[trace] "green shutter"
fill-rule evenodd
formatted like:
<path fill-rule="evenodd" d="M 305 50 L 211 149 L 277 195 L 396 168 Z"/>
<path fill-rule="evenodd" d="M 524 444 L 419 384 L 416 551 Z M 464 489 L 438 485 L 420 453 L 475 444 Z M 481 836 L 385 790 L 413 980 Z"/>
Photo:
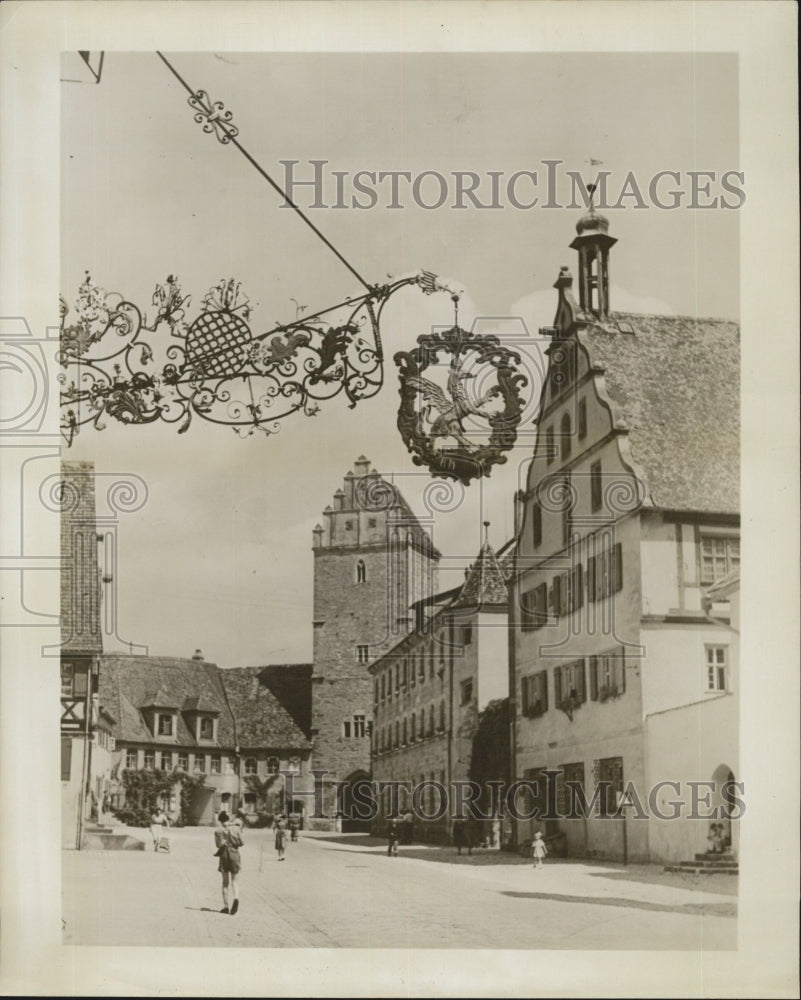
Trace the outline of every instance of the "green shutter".
<path fill-rule="evenodd" d="M 557 576 L 553 578 L 553 609 L 556 617 L 561 617 L 562 613 L 562 583 L 561 576 Z"/>
<path fill-rule="evenodd" d="M 586 669 L 585 658 L 580 658 L 576 663 L 579 681 L 577 692 L 579 703 L 583 703 L 587 701 L 586 694 Z"/>
<path fill-rule="evenodd" d="M 594 655 L 590 657 L 590 696 L 591 700 L 596 701 L 598 698 L 598 657 Z"/>
<path fill-rule="evenodd" d="M 614 579 L 613 592 L 617 592 L 621 590 L 623 583 L 622 543 L 616 543 L 614 547 Z"/>

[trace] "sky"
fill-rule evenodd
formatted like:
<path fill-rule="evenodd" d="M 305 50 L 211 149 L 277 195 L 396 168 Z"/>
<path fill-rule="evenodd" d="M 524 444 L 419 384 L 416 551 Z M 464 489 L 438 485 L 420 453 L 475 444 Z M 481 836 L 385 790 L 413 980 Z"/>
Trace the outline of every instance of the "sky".
<path fill-rule="evenodd" d="M 384 196 L 374 209 L 308 209 L 307 215 L 370 283 L 428 268 L 460 292 L 459 325 L 511 337 L 526 356 L 530 382 L 518 445 L 488 479 L 437 491 L 425 470 L 414 466 L 396 429 L 397 378 L 390 362 L 382 393 L 352 410 L 338 398 L 312 418 L 294 414 L 275 436 L 240 439 L 232 431 L 196 420 L 182 436 L 171 425 L 84 427 L 65 458 L 93 460 L 102 477 L 139 476 L 147 485 L 147 502 L 120 517 L 115 579 L 119 634 L 104 638 L 108 651 L 136 643 L 155 655 L 191 655 L 196 648 L 223 666 L 311 659 L 312 530 L 355 459 L 362 453 L 399 486 L 416 512 L 430 518 L 435 544 L 444 553 L 440 585 L 453 587 L 480 546 L 484 519 L 497 548 L 513 533 L 513 498 L 531 456 L 542 367 L 537 330 L 552 321 L 557 299 L 552 286 L 562 264 L 577 272 L 570 244 L 581 212 L 576 208 L 424 209 L 405 192 L 393 210 Z M 281 183 L 281 160 L 297 159 L 302 176 L 311 176 L 310 159 L 328 160 L 326 171 L 430 171 L 500 172 L 537 171 L 544 184 L 544 160 L 555 159 L 590 180 L 597 169 L 609 170 L 613 201 L 630 170 L 644 189 L 657 171 L 678 170 L 688 191 L 687 172 L 739 170 L 737 58 L 725 55 L 405 54 L 247 54 L 206 52 L 166 54 L 186 80 L 232 110 L 242 145 Z M 193 318 L 207 289 L 223 277 L 237 277 L 251 301 L 254 333 L 295 318 L 295 300 L 314 312 L 360 290 L 352 274 L 325 248 L 233 147 L 223 146 L 194 123 L 183 89 L 154 53 L 108 53 L 99 86 L 62 83 L 62 294 L 71 303 L 86 271 L 101 285 L 149 309 L 153 287 L 174 273 L 192 299 Z M 737 211 L 635 208 L 631 199 L 605 213 L 618 243 L 611 250 L 612 309 L 739 318 L 739 223 Z M 407 289 L 388 304 L 382 330 L 387 356 L 414 346 L 418 336 L 454 321 L 449 297 Z M 311 203 L 307 188 L 297 196 L 302 207 Z M 104 513 L 105 477 L 97 508 Z M 569 202 L 569 184 L 556 198 Z"/>

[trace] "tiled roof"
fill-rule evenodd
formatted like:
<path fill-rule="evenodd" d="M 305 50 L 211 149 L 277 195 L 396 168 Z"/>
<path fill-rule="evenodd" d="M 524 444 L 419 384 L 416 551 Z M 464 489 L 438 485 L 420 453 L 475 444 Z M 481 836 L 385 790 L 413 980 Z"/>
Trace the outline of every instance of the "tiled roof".
<path fill-rule="evenodd" d="M 471 566 L 463 586 L 457 598 L 453 603 L 453 607 L 497 605 L 507 605 L 506 573 L 487 540 L 485 541 L 474 564 Z"/>
<path fill-rule="evenodd" d="M 645 478 L 649 501 L 658 508 L 723 513 L 739 512 L 739 325 L 726 320 L 618 313 L 612 313 L 608 323 L 590 325 L 577 334 L 588 350 L 592 364 L 602 370 L 601 390 L 605 386 L 616 426 L 629 428 L 630 455 Z"/>
<path fill-rule="evenodd" d="M 224 685 L 230 707 L 236 718 L 238 745 L 243 748 L 268 746 L 274 748 L 305 749 L 312 744 L 260 676 L 265 667 L 222 668 L 218 673 Z"/>
<path fill-rule="evenodd" d="M 234 747 L 234 732 L 233 719 L 227 705 L 216 665 L 201 661 L 176 658 L 105 654 L 100 661 L 99 701 L 117 720 L 113 732 L 118 740 L 137 742 L 164 742 L 153 736 L 141 709 L 151 706 L 177 709 L 177 727 L 173 743 L 190 746 L 198 743 L 183 714 L 187 700 L 200 699 L 213 711 L 219 713 L 217 736 L 219 745 Z"/>

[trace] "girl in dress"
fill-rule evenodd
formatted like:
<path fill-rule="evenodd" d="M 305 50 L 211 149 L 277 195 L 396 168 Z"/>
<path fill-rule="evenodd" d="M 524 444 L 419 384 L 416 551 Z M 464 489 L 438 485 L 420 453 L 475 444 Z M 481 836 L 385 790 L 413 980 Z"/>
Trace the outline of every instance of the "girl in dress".
<path fill-rule="evenodd" d="M 534 868 L 541 868 L 543 865 L 543 860 L 547 853 L 547 848 L 544 841 L 543 841 L 541 832 L 537 832 L 534 836 L 534 840 L 532 846 L 532 855 L 535 861 Z"/>

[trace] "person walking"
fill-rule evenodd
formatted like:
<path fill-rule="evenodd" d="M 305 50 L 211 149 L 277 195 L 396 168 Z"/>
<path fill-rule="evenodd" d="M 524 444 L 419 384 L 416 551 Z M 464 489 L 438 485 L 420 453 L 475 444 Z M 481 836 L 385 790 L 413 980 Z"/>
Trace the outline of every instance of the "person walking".
<path fill-rule="evenodd" d="M 400 824 L 396 816 L 391 816 L 388 822 L 387 833 L 388 839 L 387 852 L 387 856 L 391 856 L 396 857 L 398 852 L 397 848 L 400 835 Z"/>
<path fill-rule="evenodd" d="M 236 820 L 231 821 L 227 813 L 223 810 L 218 816 L 218 826 L 213 833 L 217 850 L 214 855 L 219 858 L 218 870 L 222 875 L 222 889 L 223 905 L 221 913 L 235 915 L 239 908 L 239 873 L 241 869 L 240 849 L 243 845 L 241 826 Z"/>
<path fill-rule="evenodd" d="M 169 826 L 169 820 L 163 808 L 159 804 L 151 815 L 150 829 L 153 837 L 155 851 L 163 850 L 169 852 L 170 848 L 169 839 L 164 832 L 164 828 Z"/>
<path fill-rule="evenodd" d="M 274 840 L 279 862 L 284 860 L 286 833 L 282 817 L 278 817 L 275 822 Z"/>
<path fill-rule="evenodd" d="M 535 833 L 532 845 L 532 856 L 535 862 L 534 868 L 539 868 L 543 867 L 543 861 L 548 852 L 541 832 Z"/>
<path fill-rule="evenodd" d="M 290 836 L 290 840 L 293 842 L 297 842 L 298 838 L 299 820 L 297 814 L 290 814 L 288 822 Z"/>

